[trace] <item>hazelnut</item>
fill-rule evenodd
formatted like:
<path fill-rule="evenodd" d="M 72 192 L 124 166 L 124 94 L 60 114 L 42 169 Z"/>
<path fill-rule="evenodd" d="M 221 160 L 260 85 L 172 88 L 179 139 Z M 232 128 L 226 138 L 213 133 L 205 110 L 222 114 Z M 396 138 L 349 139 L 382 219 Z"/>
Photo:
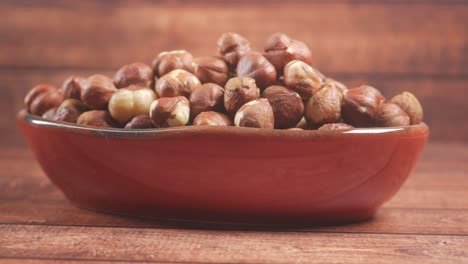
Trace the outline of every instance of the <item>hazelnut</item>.
<path fill-rule="evenodd" d="M 229 116 L 226 115 L 218 112 L 210 111 L 206 111 L 208 112 L 203 112 L 197 115 L 194 120 L 193 123 L 194 126 L 208 125 L 209 126 L 231 126 L 234 124 L 233 123 Z"/>
<path fill-rule="evenodd" d="M 305 43 L 289 38 L 286 34 L 280 33 L 275 33 L 268 39 L 264 55 L 274 66 L 279 75 L 283 73 L 283 70 L 286 64 L 293 60 L 299 60 L 304 62 L 310 65 L 312 62 L 312 55 L 310 50 Z"/>
<path fill-rule="evenodd" d="M 58 108 L 55 115 L 53 119 L 56 121 L 61 121 L 66 122 L 75 123 L 80 115 L 84 112 L 89 110 L 89 109 L 84 103 L 79 100 L 75 99 L 67 99 L 63 101 L 63 102 Z"/>
<path fill-rule="evenodd" d="M 411 93 L 406 91 L 402 93 L 398 95 L 397 95 L 390 100 L 390 102 L 398 105 L 401 109 L 407 113 L 410 119 L 410 123 L 411 125 L 418 124 L 422 121 L 423 117 L 423 110 L 421 105 L 417 98 Z"/>
<path fill-rule="evenodd" d="M 32 88 L 25 97 L 24 103 L 28 112 L 35 115 L 41 116 L 48 110 L 52 108 L 57 107 L 62 103 L 63 99 L 63 92 L 55 87 L 51 85 L 45 84 L 39 84 Z"/>
<path fill-rule="evenodd" d="M 196 117 L 199 113 L 207 111 L 216 111 L 220 112 L 224 111 L 224 89 L 220 86 L 216 84 L 212 83 L 207 83 L 202 85 L 196 86 L 191 94 L 189 99 L 190 105 L 190 110 L 192 117 Z"/>
<path fill-rule="evenodd" d="M 234 123 L 236 126 L 243 127 L 268 128 L 273 129 L 275 121 L 274 116 L 273 110 L 267 99 L 261 98 L 248 102 L 241 107 L 237 112 L 234 119 Z"/>
<path fill-rule="evenodd" d="M 397 105 L 393 103 L 383 103 L 380 108 L 377 116 L 376 123 L 379 126 L 389 127 L 400 126 L 405 126 L 410 125 L 410 117 Z"/>
<path fill-rule="evenodd" d="M 250 44 L 248 40 L 242 36 L 236 33 L 229 32 L 223 34 L 217 41 L 219 52 L 223 57 L 225 61 L 229 64 L 232 69 L 234 69 L 240 57 L 244 55 L 246 52 L 250 51 Z"/>
<path fill-rule="evenodd" d="M 335 86 L 330 84 L 325 86 L 314 94 L 308 101 L 305 107 L 305 116 L 306 120 L 309 125 L 321 125 L 327 123 L 335 123 L 341 121 L 341 107 L 343 95 Z"/>
<path fill-rule="evenodd" d="M 57 111 L 58 108 L 56 107 L 52 108 L 51 108 L 45 112 L 42 116 L 42 118 L 46 119 L 53 120 Z"/>
<path fill-rule="evenodd" d="M 153 70 L 147 64 L 137 62 L 132 64 L 126 65 L 119 69 L 116 73 L 113 81 L 117 89 L 118 88 L 122 88 L 127 87 L 131 85 L 136 85 L 148 88 L 152 88 L 153 78 Z"/>
<path fill-rule="evenodd" d="M 275 123 L 275 128 L 290 128 L 296 126 L 303 116 L 304 110 L 304 105 L 299 94 L 283 86 L 278 86 L 274 85 L 267 88 L 263 93 L 263 97 L 268 100 L 273 110 Z"/>
<path fill-rule="evenodd" d="M 306 101 L 316 92 L 323 86 L 325 80 L 325 76 L 317 70 L 313 68 L 309 65 L 304 62 L 297 60 L 293 60 L 286 65 L 284 69 L 284 81 L 287 87 L 297 92 L 301 97 L 303 101 Z"/>
<path fill-rule="evenodd" d="M 227 81 L 229 77 L 229 69 L 227 63 L 221 58 L 213 56 L 209 56 L 205 57 L 199 57 L 194 60 L 194 73 L 201 83 L 214 83 L 219 85 L 224 86 Z"/>
<path fill-rule="evenodd" d="M 190 114 L 190 108 L 188 98 L 181 96 L 176 97 L 166 97 L 156 100 L 152 103 L 149 111 L 151 120 L 155 127 L 169 127 L 184 126 L 188 123 Z"/>
<path fill-rule="evenodd" d="M 145 114 L 149 113 L 150 106 L 153 101 L 157 99 L 156 95 L 152 89 L 146 88 L 140 88 L 136 86 L 131 86 L 129 87 L 120 89 L 115 93 L 111 97 L 108 108 L 110 113 L 113 118 L 122 124 L 129 122 L 132 118 L 138 115 Z"/>
<path fill-rule="evenodd" d="M 192 92 L 194 87 L 201 84 L 197 77 L 191 73 L 184 70 L 177 69 L 168 73 L 160 78 L 156 81 L 155 90 L 159 97 L 169 97 L 184 96 L 188 98 Z"/>
<path fill-rule="evenodd" d="M 125 129 L 147 129 L 154 128 L 154 126 L 149 116 L 150 115 L 145 114 L 144 115 L 140 115 L 136 116 L 129 122 L 125 125 Z"/>
<path fill-rule="evenodd" d="M 81 95 L 81 100 L 89 107 L 93 109 L 105 109 L 107 106 L 109 101 L 112 96 L 117 90 L 113 83 L 111 79 L 103 75 L 98 74 L 90 76 L 87 80 L 83 88 Z"/>
<path fill-rule="evenodd" d="M 93 111 L 88 111 L 83 113 L 78 117 L 77 122 L 78 125 L 88 126 L 92 127 L 96 127 L 109 128 L 118 127 L 118 125 L 116 121 L 112 119 L 112 118 L 108 111 L 104 110 L 91 110 Z"/>
<path fill-rule="evenodd" d="M 86 82 L 86 78 L 80 77 L 72 76 L 68 78 L 63 82 L 62 89 L 64 96 L 65 99 L 69 98 L 74 99 L 78 99 L 79 101 L 81 97 L 81 93 Z"/>
<path fill-rule="evenodd" d="M 343 123 L 328 123 L 330 124 L 325 124 L 321 126 L 321 127 L 317 129 L 321 131 L 324 130 L 349 130 L 354 128 L 353 126 Z"/>
<path fill-rule="evenodd" d="M 243 105 L 248 102 L 256 99 L 260 97 L 260 91 L 257 87 L 254 79 L 247 77 L 236 77 L 231 79 L 227 82 L 225 86 L 224 101 L 224 106 L 226 111 L 229 115 L 234 116 L 238 109 Z"/>
<path fill-rule="evenodd" d="M 236 69 L 237 75 L 241 77 L 249 77 L 254 79 L 258 87 L 262 89 L 274 84 L 276 81 L 277 74 L 275 69 L 273 65 L 263 56 L 257 52 L 248 52 L 241 57 L 240 56 Z"/>
<path fill-rule="evenodd" d="M 370 126 L 374 125 L 380 106 L 385 100 L 385 99 L 379 91 L 373 87 L 365 85 L 363 85 L 356 88 L 349 89 L 343 93 L 342 115 L 345 122 L 356 127 L 363 127 Z"/>
<path fill-rule="evenodd" d="M 335 80 L 331 78 L 326 78 L 324 84 L 325 85 L 334 85 L 341 93 L 345 93 L 344 92 L 349 89 L 342 83 Z"/>
<path fill-rule="evenodd" d="M 185 70 L 191 72 L 193 71 L 193 56 L 188 52 L 184 50 L 175 50 L 162 52 L 153 60 L 153 70 L 156 76 L 162 76 L 176 69 L 180 69 Z"/>

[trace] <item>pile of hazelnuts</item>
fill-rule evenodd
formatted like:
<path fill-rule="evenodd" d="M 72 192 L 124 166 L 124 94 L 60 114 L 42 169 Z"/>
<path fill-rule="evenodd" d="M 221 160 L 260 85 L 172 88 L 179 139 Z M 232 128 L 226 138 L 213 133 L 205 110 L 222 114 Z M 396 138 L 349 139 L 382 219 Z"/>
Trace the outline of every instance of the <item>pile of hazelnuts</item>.
<path fill-rule="evenodd" d="M 421 123 L 423 110 L 416 97 L 408 92 L 404 92 L 387 101 L 377 89 L 367 85 L 349 89 L 341 83 L 325 76 L 312 66 L 312 54 L 306 44 L 281 33 L 273 34 L 268 40 L 263 53 L 252 51 L 248 40 L 237 33 L 225 33 L 217 40 L 219 55 L 195 58 L 185 50 L 162 52 L 154 59 L 151 67 L 143 63 L 134 63 L 121 67 L 112 78 L 98 74 L 86 78 L 74 76 L 67 78 L 60 89 L 48 84 L 37 85 L 26 95 L 25 104 L 28 112 L 52 120 L 87 126 L 108 128 L 143 129 L 192 125 L 233 126 L 278 129 L 349 129 L 353 127 L 403 126 Z"/>

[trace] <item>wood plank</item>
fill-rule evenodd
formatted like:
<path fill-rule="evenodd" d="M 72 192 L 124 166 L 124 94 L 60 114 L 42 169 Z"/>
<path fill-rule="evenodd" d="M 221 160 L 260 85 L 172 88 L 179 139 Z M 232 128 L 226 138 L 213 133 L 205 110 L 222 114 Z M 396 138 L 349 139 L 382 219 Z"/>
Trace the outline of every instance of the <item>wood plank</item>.
<path fill-rule="evenodd" d="M 0 53 L 0 65 L 8 67 L 86 67 L 115 69 L 121 65 L 135 61 L 150 62 L 159 51 L 186 48 L 196 56 L 214 54 L 216 50 L 216 40 L 225 31 L 236 31 L 248 37 L 256 49 L 262 49 L 268 36 L 274 32 L 282 31 L 309 44 L 315 56 L 315 65 L 326 73 L 397 73 L 411 76 L 415 74 L 464 75 L 468 74 L 468 56 L 466 46 L 468 36 L 466 27 L 468 7 L 465 2 L 433 2 L 401 1 L 397 3 L 366 1 L 355 3 L 346 1 L 278 3 L 265 3 L 260 1 L 224 3 L 188 3 L 180 1 L 175 3 L 143 1 L 74 1 L 45 0 L 36 2 L 4 1 L 0 2 L 0 33 L 2 37 L 0 49 L 9 51 Z"/>
<path fill-rule="evenodd" d="M 151 229 L 72 227 L 0 225 L 0 236 L 0 256 L 12 258 L 19 256 L 31 258 L 38 257 L 96 260 L 147 261 L 160 261 L 226 263 L 282 263 L 294 261 L 296 263 L 313 263 L 336 262 L 361 263 L 367 259 L 372 259 L 374 263 L 406 263 L 410 262 L 433 263 L 462 263 L 468 261 L 468 236 L 411 235 L 359 234 L 345 234 L 286 232 L 235 231 Z"/>
<path fill-rule="evenodd" d="M 94 260 L 84 260 L 82 259 L 78 260 L 71 258 L 66 259 L 62 258 L 63 259 L 53 258 L 55 259 L 47 258 L 25 258 L 19 257 L 17 258 L 0 258 L 0 262 L 3 264 L 53 264 L 57 263 L 62 264 L 62 263 L 73 264 L 111 264 L 128 263 L 128 261 L 122 261 L 114 260 L 110 261 Z M 131 261 L 131 263 L 152 263 L 167 264 L 182 263 L 180 262 L 168 262 L 136 261 Z"/>

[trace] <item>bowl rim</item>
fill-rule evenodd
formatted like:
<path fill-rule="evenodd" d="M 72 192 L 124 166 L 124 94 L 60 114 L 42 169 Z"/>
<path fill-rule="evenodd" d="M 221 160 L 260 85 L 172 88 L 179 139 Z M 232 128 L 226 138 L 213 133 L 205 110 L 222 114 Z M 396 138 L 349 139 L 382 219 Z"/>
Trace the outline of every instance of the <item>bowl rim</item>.
<path fill-rule="evenodd" d="M 338 130 L 300 130 L 278 129 L 268 129 L 228 126 L 230 127 L 214 126 L 188 126 L 148 129 L 101 128 L 81 126 L 73 123 L 69 123 L 50 120 L 39 116 L 28 113 L 24 109 L 18 112 L 18 121 L 30 126 L 51 128 L 82 134 L 88 134 L 106 137 L 133 138 L 151 138 L 172 135 L 184 136 L 189 135 L 222 135 L 255 136 L 304 138 L 330 136 L 337 136 L 382 135 L 395 134 L 406 135 L 412 137 L 425 136 L 429 134 L 429 127 L 423 121 L 419 124 L 415 125 L 392 127 L 381 127 L 357 128 Z"/>

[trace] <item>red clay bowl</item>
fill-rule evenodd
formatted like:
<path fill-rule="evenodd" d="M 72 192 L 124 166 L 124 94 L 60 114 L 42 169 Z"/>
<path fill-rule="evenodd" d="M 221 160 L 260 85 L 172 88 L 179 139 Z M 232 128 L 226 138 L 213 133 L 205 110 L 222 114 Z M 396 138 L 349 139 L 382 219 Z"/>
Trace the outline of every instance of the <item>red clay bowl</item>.
<path fill-rule="evenodd" d="M 252 224 L 326 224 L 362 220 L 372 217 L 378 208 L 398 191 L 414 167 L 428 138 L 429 131 L 427 125 L 423 124 L 405 127 L 358 129 L 346 131 L 305 131 L 203 126 L 147 130 L 97 129 L 50 121 L 21 112 L 19 116 L 19 124 L 34 154 L 50 180 L 60 188 L 68 199 L 76 206 L 99 211 L 128 215 L 175 219 Z"/>

